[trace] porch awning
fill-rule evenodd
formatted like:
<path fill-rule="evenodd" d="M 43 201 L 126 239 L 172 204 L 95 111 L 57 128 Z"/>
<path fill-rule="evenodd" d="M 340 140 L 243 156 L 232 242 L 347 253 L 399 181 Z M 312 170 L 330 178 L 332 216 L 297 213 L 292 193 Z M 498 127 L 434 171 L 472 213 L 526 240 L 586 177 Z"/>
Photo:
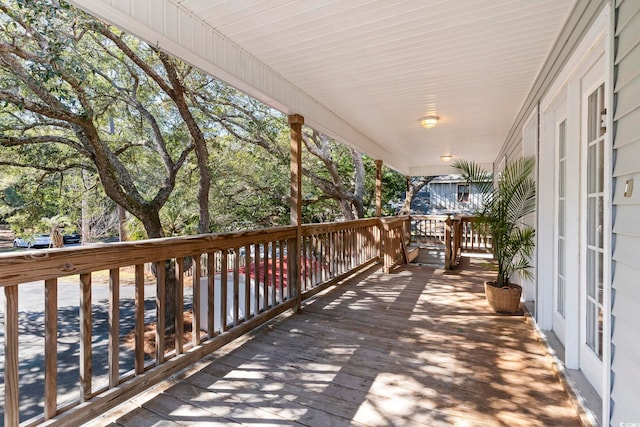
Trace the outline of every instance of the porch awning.
<path fill-rule="evenodd" d="M 73 4 L 132 33 L 288 114 L 302 114 L 308 124 L 408 175 L 428 175 L 446 173 L 450 169 L 439 158 L 445 154 L 491 165 L 505 139 L 527 94 L 572 7 L 574 0 L 509 1 L 505 0 L 424 1 L 381 1 L 361 0 L 326 2 L 311 0 L 260 0 L 247 2 L 195 0 L 71 0 Z M 418 122 L 425 115 L 440 116 L 438 127 L 423 129 Z"/>

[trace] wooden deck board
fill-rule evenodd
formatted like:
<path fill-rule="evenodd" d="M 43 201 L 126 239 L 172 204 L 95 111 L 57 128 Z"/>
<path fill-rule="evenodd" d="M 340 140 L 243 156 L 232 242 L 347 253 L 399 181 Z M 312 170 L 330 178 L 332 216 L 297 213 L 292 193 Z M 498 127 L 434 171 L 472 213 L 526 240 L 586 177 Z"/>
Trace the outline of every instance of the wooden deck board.
<path fill-rule="evenodd" d="M 374 270 L 306 304 L 302 313 L 275 321 L 262 328 L 241 346 L 212 356 L 212 361 L 202 369 L 160 393 L 116 421 L 120 426 L 169 425 L 231 425 L 384 426 L 389 425 L 442 426 L 581 425 L 578 415 L 552 370 L 544 348 L 522 316 L 504 316 L 492 314 L 484 299 L 482 282 L 492 274 L 482 268 L 483 260 L 467 262 L 455 273 L 415 265 L 405 266 L 388 275 Z"/>

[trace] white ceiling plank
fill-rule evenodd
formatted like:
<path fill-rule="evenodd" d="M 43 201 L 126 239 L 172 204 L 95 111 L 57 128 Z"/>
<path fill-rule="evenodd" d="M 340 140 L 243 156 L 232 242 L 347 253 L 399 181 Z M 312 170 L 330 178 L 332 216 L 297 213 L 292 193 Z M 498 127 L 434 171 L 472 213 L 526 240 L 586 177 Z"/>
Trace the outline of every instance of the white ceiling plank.
<path fill-rule="evenodd" d="M 443 169 L 438 157 L 444 154 L 473 159 L 481 163 L 491 163 L 507 134 L 519 108 L 576 0 L 326 0 L 113 0 L 109 19 L 119 25 L 118 17 L 133 15 L 131 28 L 125 28 L 153 42 L 160 41 L 163 48 L 285 112 L 306 113 L 306 122 L 375 158 L 380 158 L 405 173 Z M 418 120 L 426 114 L 437 114 L 442 118 L 436 129 L 421 129 Z M 104 18 L 104 1 L 73 0 Z"/>

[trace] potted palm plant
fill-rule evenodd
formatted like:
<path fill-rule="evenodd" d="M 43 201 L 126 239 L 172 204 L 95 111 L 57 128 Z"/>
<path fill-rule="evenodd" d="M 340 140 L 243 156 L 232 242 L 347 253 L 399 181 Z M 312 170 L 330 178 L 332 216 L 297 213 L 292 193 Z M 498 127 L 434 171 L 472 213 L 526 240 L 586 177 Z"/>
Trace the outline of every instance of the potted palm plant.
<path fill-rule="evenodd" d="M 492 237 L 493 252 L 497 265 L 497 276 L 495 281 L 485 282 L 485 295 L 491 307 L 497 312 L 514 313 L 518 310 L 522 291 L 521 286 L 509 282 L 515 273 L 530 279 L 531 257 L 535 243 L 535 230 L 524 222 L 525 217 L 535 211 L 535 182 L 532 176 L 535 166 L 535 159 L 527 156 L 508 165 L 502 173 L 495 181 L 488 179 L 490 175 L 474 162 L 459 160 L 453 163 L 453 167 L 471 184 L 475 186 L 483 198 L 483 203 L 476 213 L 479 222 L 487 226 Z"/>

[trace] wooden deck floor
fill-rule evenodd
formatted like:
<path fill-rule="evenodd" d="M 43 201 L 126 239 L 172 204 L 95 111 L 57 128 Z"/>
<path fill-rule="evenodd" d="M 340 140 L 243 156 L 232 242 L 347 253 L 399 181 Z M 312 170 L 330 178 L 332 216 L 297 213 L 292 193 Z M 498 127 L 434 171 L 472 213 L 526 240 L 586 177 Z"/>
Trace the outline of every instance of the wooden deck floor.
<path fill-rule="evenodd" d="M 522 316 L 493 315 L 484 300 L 482 281 L 491 275 L 482 268 L 483 260 L 467 260 L 461 269 L 452 274 L 414 264 L 387 275 L 373 268 L 340 287 L 306 304 L 303 313 L 275 321 L 255 332 L 241 345 L 222 350 L 200 366 L 198 371 L 165 383 L 151 396 L 140 397 L 107 418 L 95 420 L 94 424 L 129 426 L 217 425 L 274 426 L 304 425 L 309 426 L 564 426 L 582 425 L 575 411 L 552 371 L 544 349 Z"/>

